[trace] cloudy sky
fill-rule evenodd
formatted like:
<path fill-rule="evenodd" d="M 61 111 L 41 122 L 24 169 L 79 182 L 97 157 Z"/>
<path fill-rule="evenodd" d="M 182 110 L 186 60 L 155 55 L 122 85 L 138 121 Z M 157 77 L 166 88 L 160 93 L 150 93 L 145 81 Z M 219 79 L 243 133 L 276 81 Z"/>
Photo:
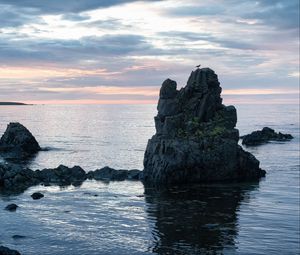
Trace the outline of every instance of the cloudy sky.
<path fill-rule="evenodd" d="M 175 79 L 180 87 L 184 86 L 190 73 L 197 64 L 210 67 L 218 74 L 225 95 L 230 95 L 243 101 L 246 95 L 257 95 L 261 99 L 273 98 L 281 102 L 292 99 L 297 100 L 299 89 L 299 0 L 262 0 L 258 1 L 222 0 L 150 0 L 146 1 L 120 0 L 0 0 L 0 101 L 18 101 L 38 103 L 147 103 L 156 102 L 161 83 L 167 78 Z"/>

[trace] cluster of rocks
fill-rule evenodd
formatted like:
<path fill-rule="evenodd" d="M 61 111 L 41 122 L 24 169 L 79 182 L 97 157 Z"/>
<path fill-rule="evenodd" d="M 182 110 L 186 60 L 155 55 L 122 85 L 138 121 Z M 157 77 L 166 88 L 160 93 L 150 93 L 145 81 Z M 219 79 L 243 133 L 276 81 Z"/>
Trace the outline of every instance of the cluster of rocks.
<path fill-rule="evenodd" d="M 256 180 L 265 175 L 265 171 L 260 169 L 258 160 L 251 154 L 245 151 L 238 145 L 239 137 L 239 132 L 235 127 L 237 120 L 236 110 L 234 106 L 226 106 L 222 104 L 221 89 L 217 76 L 213 70 L 208 68 L 202 68 L 192 72 L 185 87 L 178 90 L 176 82 L 169 79 L 165 80 L 162 85 L 158 105 L 158 114 L 154 119 L 155 121 L 156 133 L 148 142 L 144 157 L 144 164 L 143 179 L 145 184 L 157 184 L 170 185 L 174 184 L 227 181 L 233 181 Z"/>
<path fill-rule="evenodd" d="M 265 143 L 266 143 L 269 141 L 288 141 L 294 138 L 293 137 L 291 134 L 284 134 L 280 132 L 278 133 L 276 132 L 272 129 L 268 127 L 264 127 L 262 130 L 258 130 L 246 135 L 241 137 L 242 139 L 242 144 L 249 146 L 253 146 L 258 145 Z"/>
<path fill-rule="evenodd" d="M 73 185 L 75 186 L 80 185 L 87 179 L 91 179 L 107 181 L 137 180 L 140 180 L 142 177 L 142 171 L 138 170 L 117 170 L 107 167 L 86 173 L 81 167 L 75 166 L 70 168 L 66 166 L 61 165 L 56 168 L 39 170 L 34 171 L 30 169 L 22 167 L 16 164 L 0 164 L 0 189 L 8 191 L 22 191 L 26 189 L 31 186 L 40 184 L 49 185 L 54 184 L 62 186 Z"/>
<path fill-rule="evenodd" d="M 56 168 L 38 170 L 34 171 L 30 169 L 21 167 L 20 165 L 11 163 L 7 164 L 0 164 L 0 188 L 7 190 L 14 190 L 18 191 L 23 190 L 33 185 L 42 184 L 48 185 L 52 184 L 63 185 L 79 185 L 87 179 L 91 179 L 108 181 L 139 180 L 142 178 L 142 172 L 138 170 L 117 170 L 107 167 L 86 173 L 80 166 L 75 166 L 71 168 L 61 165 Z M 10 123 L 0 140 L 0 153 L 6 157 L 20 159 L 32 156 L 42 149 L 34 137 L 26 127 L 19 123 Z"/>

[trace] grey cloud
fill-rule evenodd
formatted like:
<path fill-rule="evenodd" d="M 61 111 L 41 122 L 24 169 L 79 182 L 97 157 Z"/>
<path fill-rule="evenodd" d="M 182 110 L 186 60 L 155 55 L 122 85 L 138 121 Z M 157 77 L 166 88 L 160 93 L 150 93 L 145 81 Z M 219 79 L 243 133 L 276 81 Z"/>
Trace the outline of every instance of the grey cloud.
<path fill-rule="evenodd" d="M 167 12 L 172 15 L 179 16 L 208 16 L 219 15 L 223 13 L 225 9 L 224 8 L 224 7 L 214 5 L 208 6 L 210 5 L 203 6 L 199 5 L 196 5 L 192 6 L 180 6 L 172 8 L 170 8 Z"/>
<path fill-rule="evenodd" d="M 107 29 L 112 30 L 116 29 L 120 30 L 125 28 L 127 29 L 133 27 L 130 25 L 125 25 L 120 19 L 116 19 L 110 18 L 112 19 L 100 19 L 98 20 L 81 22 L 80 26 L 93 27 L 103 29 Z"/>
<path fill-rule="evenodd" d="M 63 14 L 62 17 L 63 20 L 75 21 L 76 22 L 85 21 L 91 18 L 88 15 L 84 14 L 66 13 L 68 14 Z"/>
<path fill-rule="evenodd" d="M 60 62 L 64 63 L 71 62 L 78 62 L 84 60 L 97 59 L 105 57 L 115 57 L 129 54 L 130 53 L 135 53 L 144 52 L 151 49 L 152 45 L 146 41 L 146 39 L 142 36 L 130 34 L 125 34 L 121 35 L 111 35 L 84 37 L 79 40 L 41 40 L 37 41 L 26 38 L 22 40 L 14 40 L 14 38 L 8 38 L 0 39 L 0 59 L 2 63 L 22 61 L 28 61 L 28 60 L 41 62 L 45 61 L 52 62 Z"/>
<path fill-rule="evenodd" d="M 260 48 L 254 43 L 247 42 L 244 40 L 243 42 L 239 37 L 238 41 L 236 38 L 229 39 L 223 38 L 218 38 L 210 34 L 200 33 L 187 32 L 177 31 L 170 31 L 168 32 L 162 32 L 158 34 L 161 36 L 165 36 L 173 39 L 175 38 L 180 39 L 186 41 L 204 41 L 214 43 L 216 43 L 223 47 L 228 48 L 237 49 L 252 50 L 256 50 Z"/>
<path fill-rule="evenodd" d="M 9 27 L 16 27 L 21 26 L 25 23 L 32 23 L 30 22 L 40 23 L 42 22 L 41 19 L 32 16 L 32 15 L 17 11 L 16 9 L 10 6 L 5 6 L 7 5 L 1 6 L 1 3 L 0 6 L 0 28 Z"/>
<path fill-rule="evenodd" d="M 43 1 L 35 0 L 0 0 L 0 28 L 7 27 L 14 27 L 21 26 L 28 23 L 33 23 L 42 22 L 39 16 L 46 14 L 62 14 L 64 19 L 79 22 L 88 19 L 88 15 L 81 14 L 81 12 L 102 8 L 105 8 L 118 5 L 139 1 L 140 0 L 63 0 L 41 0 Z M 153 2 L 160 1 L 162 0 L 142 0 L 148 2 Z"/>
<path fill-rule="evenodd" d="M 258 6 L 256 11 L 251 13 L 246 13 L 244 16 L 245 18 L 256 19 L 260 20 L 264 24 L 271 26 L 275 26 L 282 29 L 299 29 L 299 11 L 300 9 L 299 4 L 299 0 L 281 0 L 283 1 L 275 0 L 273 1 L 267 0 L 258 1 Z"/>
<path fill-rule="evenodd" d="M 0 4 L 13 6 L 17 8 L 24 8 L 24 10 L 31 11 L 33 10 L 40 13 L 45 14 L 49 13 L 54 14 L 75 13 L 101 8 L 105 8 L 117 5 L 139 1 L 137 0 L 63 0 L 65 1 L 59 0 L 45 0 L 41 1 L 33 0 L 0 0 Z M 160 0 L 143 0 L 146 2 L 158 1 Z"/>
<path fill-rule="evenodd" d="M 262 0 L 256 1 L 248 0 L 244 1 L 236 0 L 228 0 L 224 2 L 221 1 L 203 5 L 195 4 L 192 6 L 180 6 L 172 8 L 166 11 L 169 15 L 193 17 L 198 17 L 210 15 L 214 15 L 214 18 L 221 22 L 229 18 L 233 21 L 240 18 L 245 19 L 255 19 L 259 21 L 259 24 L 262 24 L 280 29 L 299 29 L 299 0 Z"/>

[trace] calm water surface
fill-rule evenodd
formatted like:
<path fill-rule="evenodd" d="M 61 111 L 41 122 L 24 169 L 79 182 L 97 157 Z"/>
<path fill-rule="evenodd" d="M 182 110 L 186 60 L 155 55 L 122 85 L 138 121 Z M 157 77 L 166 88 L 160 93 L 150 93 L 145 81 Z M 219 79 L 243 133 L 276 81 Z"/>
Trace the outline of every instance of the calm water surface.
<path fill-rule="evenodd" d="M 89 254 L 93 255 L 106 254 L 271 254 L 299 254 L 299 105 L 238 105 L 238 127 L 243 135 L 266 125 L 278 131 L 290 133 L 295 137 L 291 142 L 283 143 L 273 142 L 258 147 L 246 148 L 260 160 L 262 169 L 267 170 L 267 177 L 258 183 L 250 183 L 230 185 L 204 185 L 172 190 L 168 192 L 147 189 L 139 182 L 105 182 L 87 181 L 80 187 L 47 187 L 39 186 L 33 187 L 21 194 L 12 196 L 0 195 L 0 244 L 14 248 L 26 255 L 41 254 Z M 0 106 L 0 133 L 3 133 L 8 122 L 18 121 L 25 125 L 35 136 L 42 147 L 48 147 L 50 151 L 43 151 L 30 161 L 23 163 L 34 170 L 64 164 L 69 166 L 80 165 L 87 171 L 96 169 L 108 165 L 115 168 L 131 169 L 135 168 L 142 169 L 143 154 L 148 140 L 154 133 L 153 117 L 156 113 L 155 105 L 103 105 L 99 106 Z M 17 203 L 20 207 L 14 214 L 1 209 L 11 202 Z M 30 194 L 35 191 L 41 191 L 46 195 L 43 199 L 35 201 L 31 199 Z"/>

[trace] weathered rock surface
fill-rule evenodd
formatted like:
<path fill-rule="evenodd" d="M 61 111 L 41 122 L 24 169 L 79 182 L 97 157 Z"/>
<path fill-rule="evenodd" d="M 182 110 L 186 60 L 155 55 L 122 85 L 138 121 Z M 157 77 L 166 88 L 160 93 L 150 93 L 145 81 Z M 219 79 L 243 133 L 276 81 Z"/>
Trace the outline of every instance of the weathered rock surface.
<path fill-rule="evenodd" d="M 0 246 L 0 255 L 21 255 L 18 251 L 10 249 L 6 247 L 2 246 Z"/>
<path fill-rule="evenodd" d="M 249 146 L 253 146 L 258 145 L 265 143 L 266 143 L 269 141 L 288 141 L 294 138 L 293 137 L 291 134 L 286 134 L 280 133 L 282 132 L 277 133 L 272 129 L 268 127 L 264 127 L 262 130 L 258 130 L 246 135 L 241 137 L 242 139 L 242 144 Z"/>
<path fill-rule="evenodd" d="M 39 145 L 35 138 L 26 127 L 19 123 L 9 123 L 5 132 L 0 140 L 0 152 L 6 154 L 6 157 L 15 158 L 26 158 L 31 156 L 41 150 Z"/>
<path fill-rule="evenodd" d="M 252 155 L 244 150 L 238 145 L 239 135 L 239 131 L 235 127 L 237 120 L 236 110 L 234 106 L 226 106 L 222 104 L 221 89 L 217 76 L 214 71 L 208 68 L 202 68 L 192 72 L 185 87 L 179 90 L 176 89 L 177 83 L 169 79 L 163 82 L 160 92 L 158 107 L 158 113 L 155 119 L 156 134 L 149 141 L 145 152 L 143 178 L 145 183 L 160 184 L 171 184 L 194 183 L 222 181 L 229 181 L 256 180 L 265 175 L 265 171 L 259 168 L 259 161 Z"/>

